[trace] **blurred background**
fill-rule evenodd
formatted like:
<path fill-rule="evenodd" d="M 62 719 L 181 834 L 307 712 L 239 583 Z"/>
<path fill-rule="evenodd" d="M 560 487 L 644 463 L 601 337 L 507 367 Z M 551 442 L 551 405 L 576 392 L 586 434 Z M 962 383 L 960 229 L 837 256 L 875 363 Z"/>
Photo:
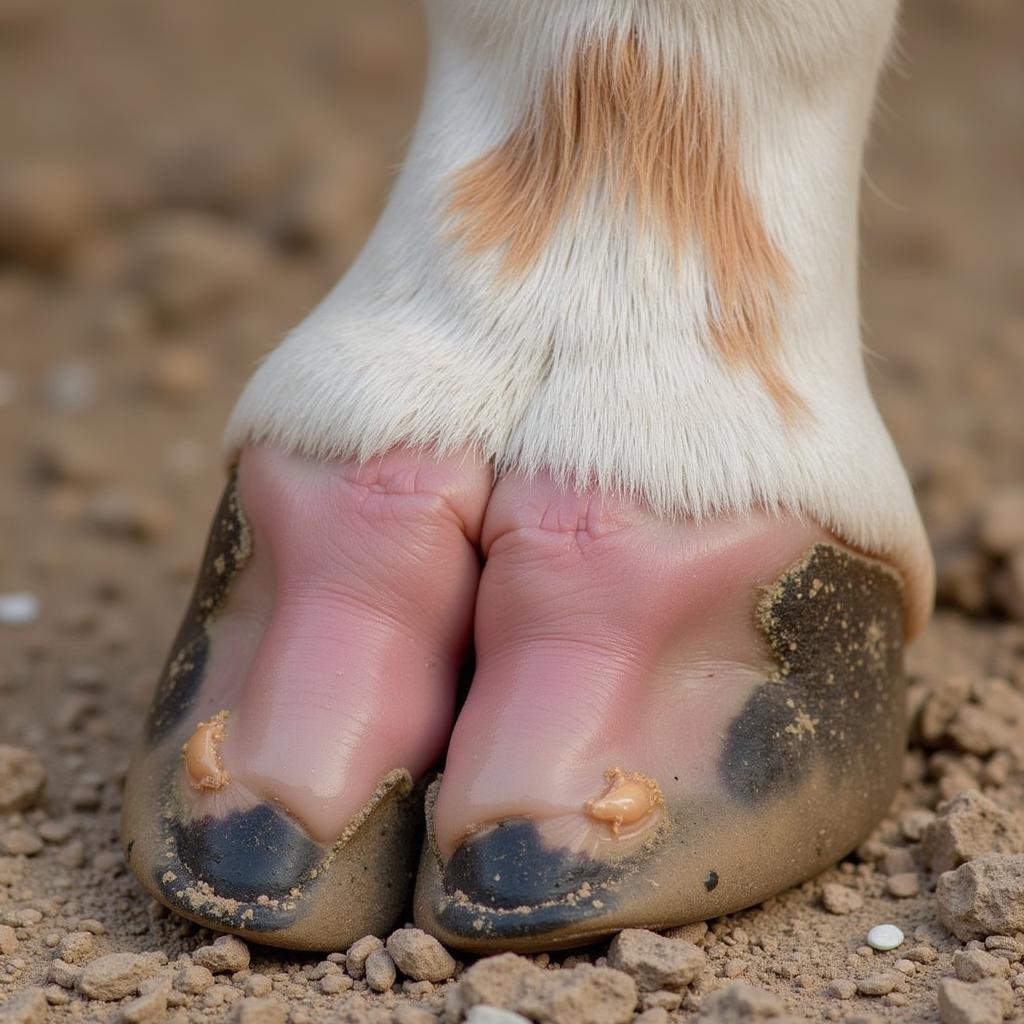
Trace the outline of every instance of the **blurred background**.
<path fill-rule="evenodd" d="M 223 480 L 218 443 L 227 414 L 254 362 L 337 281 L 376 217 L 414 121 L 424 64 L 422 29 L 416 5 L 405 0 L 216 0 L 0 0 L 0 738 L 41 749 L 63 811 L 83 822 L 82 864 L 114 850 L 118 782 L 151 688 L 188 593 L 206 528 Z M 995 658 L 1023 682 L 1024 606 L 1024 5 L 1018 0 L 909 0 L 898 57 L 886 79 L 869 155 L 864 205 L 863 314 L 875 391 L 914 480 L 939 557 L 941 614 L 914 657 L 979 672 Z M 116 872 L 117 852 L 100 866 Z M 125 894 L 125 914 L 141 913 Z"/>

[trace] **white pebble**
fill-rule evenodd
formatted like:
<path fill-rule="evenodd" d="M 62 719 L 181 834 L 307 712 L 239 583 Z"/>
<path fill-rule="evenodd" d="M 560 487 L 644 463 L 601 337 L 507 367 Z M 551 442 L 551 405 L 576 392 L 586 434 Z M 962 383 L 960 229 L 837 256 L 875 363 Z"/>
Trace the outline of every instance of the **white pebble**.
<path fill-rule="evenodd" d="M 867 944 L 875 950 L 884 951 L 896 949 L 905 941 L 905 936 L 902 930 L 895 925 L 887 923 L 875 926 L 867 933 Z"/>
<path fill-rule="evenodd" d="M 6 594 L 0 594 L 0 623 L 15 626 L 26 625 L 34 622 L 40 612 L 40 602 L 33 594 L 26 592 L 15 592 Z"/>

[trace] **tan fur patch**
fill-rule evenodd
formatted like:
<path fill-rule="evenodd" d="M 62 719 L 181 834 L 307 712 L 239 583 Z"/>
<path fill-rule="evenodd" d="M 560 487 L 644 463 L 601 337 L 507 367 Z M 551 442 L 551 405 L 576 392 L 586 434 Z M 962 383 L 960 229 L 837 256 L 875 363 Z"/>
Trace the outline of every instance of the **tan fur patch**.
<path fill-rule="evenodd" d="M 669 67 L 644 52 L 634 33 L 620 38 L 583 44 L 550 80 L 516 129 L 502 143 L 455 173 L 450 209 L 455 219 L 454 233 L 470 254 L 504 246 L 503 273 L 509 277 L 529 270 L 562 218 L 575 212 L 588 189 L 603 176 L 618 208 L 629 206 L 642 224 L 657 223 L 678 253 L 687 237 L 698 235 L 709 261 L 716 296 L 708 312 L 713 341 L 727 364 L 751 366 L 786 417 L 791 419 L 804 404 L 775 365 L 778 336 L 777 300 L 788 284 L 788 262 L 769 237 L 739 173 L 738 140 L 728 126 L 720 100 L 709 91 L 695 63 L 682 83 Z"/>

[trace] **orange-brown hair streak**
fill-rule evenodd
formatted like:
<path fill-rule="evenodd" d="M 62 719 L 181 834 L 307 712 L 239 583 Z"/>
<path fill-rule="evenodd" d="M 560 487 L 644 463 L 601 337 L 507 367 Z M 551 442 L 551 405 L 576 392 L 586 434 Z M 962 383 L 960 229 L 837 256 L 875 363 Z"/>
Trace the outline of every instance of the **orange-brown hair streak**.
<path fill-rule="evenodd" d="M 502 271 L 507 277 L 524 273 L 537 259 L 562 217 L 575 211 L 595 179 L 604 176 L 616 206 L 629 204 L 642 225 L 651 222 L 661 228 L 678 254 L 686 238 L 698 236 L 709 261 L 715 295 L 708 312 L 713 342 L 728 365 L 750 365 L 788 420 L 805 406 L 777 368 L 778 318 L 776 303 L 788 285 L 789 269 L 784 256 L 769 237 L 757 209 L 740 177 L 738 143 L 719 100 L 706 86 L 696 61 L 680 82 L 678 73 L 644 51 L 634 32 L 619 37 L 583 43 L 550 79 L 521 121 L 504 141 L 455 173 L 450 205 L 455 234 L 469 254 L 503 246 Z"/>

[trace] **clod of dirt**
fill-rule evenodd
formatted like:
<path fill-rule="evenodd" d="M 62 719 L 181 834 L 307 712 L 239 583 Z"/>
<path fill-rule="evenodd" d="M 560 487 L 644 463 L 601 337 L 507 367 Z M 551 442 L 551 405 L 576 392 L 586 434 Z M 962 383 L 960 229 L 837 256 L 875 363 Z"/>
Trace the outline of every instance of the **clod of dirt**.
<path fill-rule="evenodd" d="M 920 880 L 916 872 L 902 872 L 891 876 L 887 879 L 886 888 L 889 895 L 899 899 L 905 899 L 917 896 L 920 891 Z"/>
<path fill-rule="evenodd" d="M 389 937 L 386 944 L 387 950 L 398 969 L 408 978 L 417 981 L 441 982 L 453 976 L 456 968 L 456 961 L 441 944 L 437 939 L 416 928 L 405 928 L 394 931 Z"/>
<path fill-rule="evenodd" d="M 857 981 L 857 990 L 861 995 L 870 996 L 880 996 L 887 995 L 899 986 L 902 980 L 901 976 L 894 972 L 879 972 L 867 976 Z"/>
<path fill-rule="evenodd" d="M 975 789 L 960 794 L 940 806 L 935 820 L 925 831 L 922 841 L 922 850 L 926 864 L 939 873 L 951 870 L 966 862 L 988 853 L 1024 853 L 1024 826 L 1017 815 L 1003 808 Z"/>
<path fill-rule="evenodd" d="M 200 995 L 207 991 L 214 983 L 214 977 L 209 968 L 194 964 L 183 968 L 176 973 L 173 980 L 173 987 L 178 991 L 190 995 Z M 269 984 L 269 979 L 265 979 Z"/>
<path fill-rule="evenodd" d="M 105 1001 L 114 1001 L 137 993 L 140 983 L 153 975 L 166 961 L 166 955 L 158 953 L 143 954 L 121 953 L 112 953 L 96 959 L 83 969 L 78 978 L 77 987 L 82 994 L 90 998 Z"/>
<path fill-rule="evenodd" d="M 233 935 L 221 935 L 212 945 L 201 947 L 193 952 L 192 957 L 194 964 L 208 969 L 213 973 L 231 973 L 248 968 L 250 961 L 250 952 L 245 942 Z"/>
<path fill-rule="evenodd" d="M 38 802 L 46 783 L 46 772 L 41 760 L 34 752 L 23 748 L 0 744 L 0 813 L 30 810 Z"/>
<path fill-rule="evenodd" d="M 941 1024 L 998 1024 L 1008 1016 L 1013 1006 L 1013 993 L 1009 984 L 1003 980 L 991 978 L 972 984 L 950 978 L 941 980 L 938 991 L 938 1005 Z"/>
<path fill-rule="evenodd" d="M 618 934 L 611 944 L 608 953 L 608 966 L 624 972 L 633 978 L 641 992 L 653 992 L 661 990 L 678 991 L 686 987 L 698 976 L 706 961 L 705 953 L 693 944 L 684 940 L 665 938 L 644 929 L 625 929 Z"/>
<path fill-rule="evenodd" d="M 969 949 L 955 952 L 953 958 L 953 965 L 957 976 L 960 980 L 968 982 L 976 982 L 988 977 L 1005 978 L 1009 972 L 1009 961 L 980 949 Z"/>
<path fill-rule="evenodd" d="M 236 1002 L 228 1018 L 231 1024 L 284 1024 L 288 1016 L 287 1009 L 284 1003 L 274 998 L 250 998 L 246 997 Z"/>
<path fill-rule="evenodd" d="M 0 1024 L 41 1024 L 46 1019 L 48 1006 L 45 996 L 42 990 L 38 988 L 30 988 L 14 995 L 11 999 L 0 1005 Z"/>
<path fill-rule="evenodd" d="M 58 948 L 58 956 L 67 963 L 78 965 L 83 964 L 91 958 L 95 945 L 95 939 L 91 932 L 78 931 L 67 934 L 61 941 Z"/>
<path fill-rule="evenodd" d="M 395 963 L 388 951 L 383 948 L 377 948 L 367 957 L 364 967 L 364 972 L 367 985 L 374 992 L 382 993 L 391 989 L 395 983 L 397 975 Z"/>
<path fill-rule="evenodd" d="M 458 997 L 465 1008 L 483 1004 L 511 1010 L 541 1024 L 624 1024 L 632 1020 L 637 1001 L 637 988 L 633 979 L 621 971 L 581 963 L 571 970 L 545 971 L 522 957 L 512 954 L 503 954 L 479 961 L 467 970 L 460 981 Z"/>
<path fill-rule="evenodd" d="M 123 1024 L 143 1024 L 148 1021 L 155 1021 L 162 1017 L 166 1011 L 171 988 L 170 980 L 165 977 L 150 980 L 140 985 L 140 995 L 135 999 L 123 1005 L 121 1009 L 120 1019 Z"/>
<path fill-rule="evenodd" d="M 944 926 L 962 941 L 997 934 L 1011 934 L 1024 931 L 1024 855 L 988 854 L 964 864 L 954 871 L 947 872 L 939 878 L 937 893 L 939 916 Z"/>
<path fill-rule="evenodd" d="M 345 966 L 349 976 L 357 980 L 362 979 L 364 975 L 366 961 L 370 954 L 383 947 L 384 943 L 377 936 L 364 936 L 353 943 L 346 952 Z"/>
<path fill-rule="evenodd" d="M 739 983 L 733 982 L 707 996 L 703 1001 L 698 1018 L 702 1024 L 751 1024 L 759 1021 L 772 1020 L 780 1023 L 788 1021 L 782 1001 L 774 994 Z"/>
<path fill-rule="evenodd" d="M 826 883 L 822 889 L 822 904 L 826 910 L 835 915 L 845 915 L 861 909 L 863 905 L 863 899 L 859 893 L 839 883 Z"/>

